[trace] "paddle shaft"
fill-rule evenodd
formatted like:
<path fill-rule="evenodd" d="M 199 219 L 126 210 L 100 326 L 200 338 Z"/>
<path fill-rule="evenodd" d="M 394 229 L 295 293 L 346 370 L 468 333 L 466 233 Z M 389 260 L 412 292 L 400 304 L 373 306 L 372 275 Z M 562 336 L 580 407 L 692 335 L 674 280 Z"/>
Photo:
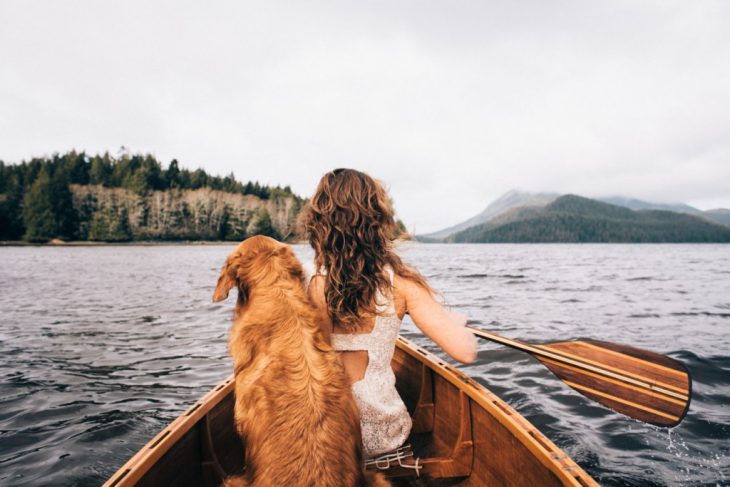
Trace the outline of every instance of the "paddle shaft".
<path fill-rule="evenodd" d="M 468 326 L 476 336 L 522 351 L 585 370 L 607 377 L 648 389 L 682 400 L 687 400 L 686 396 L 659 386 L 653 383 L 639 380 L 622 374 L 618 374 L 604 368 L 599 367 L 551 352 L 530 344 L 516 340 L 503 337 L 484 330 Z"/>

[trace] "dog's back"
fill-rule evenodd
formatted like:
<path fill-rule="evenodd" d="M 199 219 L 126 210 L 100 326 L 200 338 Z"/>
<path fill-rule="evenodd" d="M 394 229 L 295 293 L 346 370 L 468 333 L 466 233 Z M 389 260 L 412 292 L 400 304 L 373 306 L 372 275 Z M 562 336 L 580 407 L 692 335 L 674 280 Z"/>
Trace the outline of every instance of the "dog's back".
<path fill-rule="evenodd" d="M 246 470 L 242 476 L 229 479 L 226 485 L 279 486 L 390 486 L 380 475 L 365 474 L 362 468 L 359 423 L 359 416 L 342 366 L 319 326 L 320 316 L 308 299 L 301 278 L 301 265 L 290 251 L 279 258 L 294 259 L 295 263 L 287 262 L 289 271 L 266 283 L 248 283 L 245 300 L 239 299 L 229 344 L 236 372 L 236 394 L 235 417 L 237 429 L 246 442 Z M 297 265 L 299 270 L 292 279 L 292 271 Z"/>
<path fill-rule="evenodd" d="M 268 331 L 257 325 L 241 327 L 237 322 L 231 342 L 231 351 L 235 359 L 240 348 L 249 348 L 243 355 L 253 358 L 251 371 L 240 368 L 236 359 L 236 419 L 239 430 L 246 440 L 248 477 L 256 485 L 318 485 L 327 486 L 358 485 L 361 474 L 358 459 L 360 454 L 358 446 L 359 433 L 357 416 L 341 366 L 326 343 L 321 343 L 314 325 L 308 318 L 311 311 L 299 309 L 295 315 L 273 324 Z M 257 315 L 266 308 L 257 307 Z M 251 328 L 262 328 L 258 334 Z"/>

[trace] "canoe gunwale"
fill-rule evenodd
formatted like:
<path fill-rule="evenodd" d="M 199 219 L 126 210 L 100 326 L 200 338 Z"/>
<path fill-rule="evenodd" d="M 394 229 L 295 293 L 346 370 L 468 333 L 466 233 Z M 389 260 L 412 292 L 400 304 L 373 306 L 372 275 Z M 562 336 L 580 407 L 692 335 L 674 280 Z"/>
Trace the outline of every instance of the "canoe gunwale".
<path fill-rule="evenodd" d="M 483 409 L 509 431 L 541 464 L 555 475 L 564 485 L 580 487 L 599 486 L 591 477 L 565 453 L 515 410 L 488 389 L 463 372 L 405 338 L 399 336 L 395 344 L 398 349 L 413 358 L 419 363 L 447 381 L 474 403 Z M 235 380 L 233 373 L 202 397 L 163 429 L 145 445 L 104 483 L 104 487 L 125 487 L 134 485 L 142 479 L 167 452 L 171 450 L 180 439 L 199 424 L 221 401 L 234 392 Z M 213 457 L 214 469 L 217 463 L 215 453 L 211 451 Z M 204 429 L 209 435 L 209 428 Z"/>
<path fill-rule="evenodd" d="M 104 483 L 102 487 L 117 487 L 135 485 L 151 468 L 157 461 L 175 445 L 177 441 L 198 424 L 216 406 L 226 397 L 233 392 L 235 383 L 233 374 L 232 374 L 203 396 L 178 417 L 169 424 L 146 444 Z"/>
<path fill-rule="evenodd" d="M 533 425 L 505 402 L 485 387 L 466 374 L 406 338 L 399 336 L 396 342 L 397 348 L 408 354 L 420 362 L 426 365 L 461 391 L 500 422 L 505 427 L 546 467 L 551 471 L 566 485 L 571 485 L 579 487 L 596 486 L 600 485 L 591 477 L 570 457 L 566 454 Z"/>

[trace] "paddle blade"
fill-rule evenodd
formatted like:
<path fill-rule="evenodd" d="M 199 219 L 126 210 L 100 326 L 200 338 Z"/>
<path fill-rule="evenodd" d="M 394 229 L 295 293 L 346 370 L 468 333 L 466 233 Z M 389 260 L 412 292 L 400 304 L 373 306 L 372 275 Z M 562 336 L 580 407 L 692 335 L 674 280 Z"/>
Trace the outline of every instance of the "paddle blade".
<path fill-rule="evenodd" d="M 615 411 L 647 423 L 667 427 L 675 426 L 681 422 L 688 410 L 691 396 L 691 378 L 681 362 L 653 352 L 622 345 L 592 340 L 582 340 L 533 346 L 545 353 L 532 353 L 536 358 L 542 362 L 557 376 L 567 384 L 585 396 Z"/>

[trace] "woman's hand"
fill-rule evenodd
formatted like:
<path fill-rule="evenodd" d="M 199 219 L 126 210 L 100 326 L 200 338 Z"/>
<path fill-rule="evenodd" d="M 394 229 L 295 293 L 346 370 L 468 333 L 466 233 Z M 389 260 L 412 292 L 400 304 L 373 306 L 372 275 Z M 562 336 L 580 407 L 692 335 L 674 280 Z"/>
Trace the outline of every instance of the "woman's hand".
<path fill-rule="evenodd" d="M 418 328 L 438 345 L 449 355 L 457 361 L 467 364 L 474 362 L 477 354 L 477 340 L 471 331 L 466 327 L 466 316 L 446 309 L 436 301 L 430 292 L 407 278 L 394 277 L 394 286 L 397 293 L 402 295 L 405 301 L 406 310 Z"/>

